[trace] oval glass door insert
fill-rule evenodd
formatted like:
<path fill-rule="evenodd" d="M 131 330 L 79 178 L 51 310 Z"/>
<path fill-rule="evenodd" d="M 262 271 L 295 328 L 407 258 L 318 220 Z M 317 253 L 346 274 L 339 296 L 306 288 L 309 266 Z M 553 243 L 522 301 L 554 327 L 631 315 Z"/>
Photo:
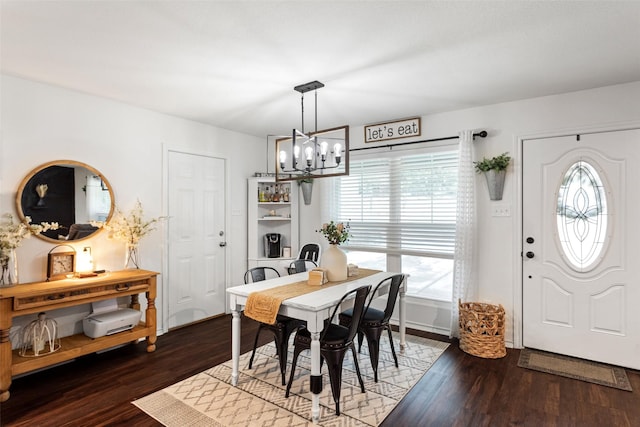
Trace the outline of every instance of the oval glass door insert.
<path fill-rule="evenodd" d="M 570 166 L 564 176 L 558 191 L 558 199 L 556 216 L 558 235 L 565 258 L 574 270 L 585 272 L 595 268 L 603 251 L 607 229 L 607 206 L 606 193 L 603 182 L 596 170 L 591 164 L 584 160 L 580 160 Z"/>

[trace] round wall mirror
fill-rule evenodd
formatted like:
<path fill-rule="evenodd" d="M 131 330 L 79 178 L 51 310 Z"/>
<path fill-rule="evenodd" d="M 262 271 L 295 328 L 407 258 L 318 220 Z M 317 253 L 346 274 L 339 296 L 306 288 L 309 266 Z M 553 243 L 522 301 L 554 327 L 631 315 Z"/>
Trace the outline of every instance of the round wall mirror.
<path fill-rule="evenodd" d="M 53 243 L 70 240 L 78 241 L 89 237 L 101 229 L 91 226 L 90 221 L 108 221 L 113 214 L 115 205 L 114 197 L 110 184 L 102 174 L 94 168 L 86 164 L 70 160 L 60 160 L 46 163 L 32 170 L 21 182 L 16 195 L 17 211 L 22 221 L 26 222 L 26 216 L 31 217 L 31 223 L 56 222 L 61 226 L 58 230 L 51 230 L 35 236 Z"/>

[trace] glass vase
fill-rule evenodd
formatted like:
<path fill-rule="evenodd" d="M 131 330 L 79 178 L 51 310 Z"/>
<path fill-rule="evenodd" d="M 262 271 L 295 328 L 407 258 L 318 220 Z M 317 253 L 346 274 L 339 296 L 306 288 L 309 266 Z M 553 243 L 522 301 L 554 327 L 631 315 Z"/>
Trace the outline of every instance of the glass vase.
<path fill-rule="evenodd" d="M 126 251 L 125 264 L 124 269 L 139 269 L 139 256 L 138 245 L 134 244 L 126 244 Z"/>
<path fill-rule="evenodd" d="M 330 282 L 346 280 L 348 275 L 347 258 L 345 252 L 340 249 L 338 245 L 332 244 L 327 250 L 323 252 L 320 261 L 320 266 L 327 270 L 327 278 Z"/>
<path fill-rule="evenodd" d="M 15 249 L 4 249 L 0 251 L 0 267 L 1 271 L 0 282 L 0 287 L 7 287 L 15 285 L 18 283 L 18 266 L 16 253 Z"/>

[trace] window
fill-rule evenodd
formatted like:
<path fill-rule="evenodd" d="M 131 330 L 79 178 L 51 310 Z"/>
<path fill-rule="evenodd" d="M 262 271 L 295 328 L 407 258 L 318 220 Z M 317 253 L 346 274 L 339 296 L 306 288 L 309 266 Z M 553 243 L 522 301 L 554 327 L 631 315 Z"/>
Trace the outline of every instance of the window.
<path fill-rule="evenodd" d="M 558 199 L 556 217 L 557 221 L 558 235 L 565 258 L 575 270 L 585 272 L 595 267 L 600 259 L 604 246 L 607 228 L 607 204 L 606 193 L 603 183 L 594 166 L 585 161 L 581 160 L 572 165 L 566 173 L 558 191 Z"/>
<path fill-rule="evenodd" d="M 408 294 L 416 296 L 450 301 L 455 238 L 457 175 L 458 152 L 457 147 L 447 146 L 411 154 L 397 153 L 376 157 L 352 157 L 350 164 L 350 175 L 334 179 L 331 198 L 331 219 L 350 222 L 352 236 L 345 248 L 348 252 L 350 261 L 363 266 L 372 258 L 379 264 L 380 253 L 386 258 L 386 267 L 395 270 L 401 268 L 403 272 L 410 274 Z"/>
<path fill-rule="evenodd" d="M 347 254 L 349 262 L 357 265 L 361 268 L 374 269 L 381 270 L 385 270 L 387 265 L 386 256 L 384 253 L 377 253 L 358 251 L 348 250 L 344 250 Z"/>

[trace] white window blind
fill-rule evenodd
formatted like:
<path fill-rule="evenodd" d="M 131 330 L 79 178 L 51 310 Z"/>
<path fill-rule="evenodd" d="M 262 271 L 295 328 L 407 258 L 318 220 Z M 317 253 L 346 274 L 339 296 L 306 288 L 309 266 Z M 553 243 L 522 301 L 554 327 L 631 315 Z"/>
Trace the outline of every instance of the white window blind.
<path fill-rule="evenodd" d="M 353 249 L 379 252 L 449 258 L 453 256 L 455 236 L 457 173 L 457 150 L 443 151 L 376 159 L 350 160 L 350 175 L 334 179 L 332 207 L 332 218 L 350 223 L 352 236 L 346 247 Z"/>

